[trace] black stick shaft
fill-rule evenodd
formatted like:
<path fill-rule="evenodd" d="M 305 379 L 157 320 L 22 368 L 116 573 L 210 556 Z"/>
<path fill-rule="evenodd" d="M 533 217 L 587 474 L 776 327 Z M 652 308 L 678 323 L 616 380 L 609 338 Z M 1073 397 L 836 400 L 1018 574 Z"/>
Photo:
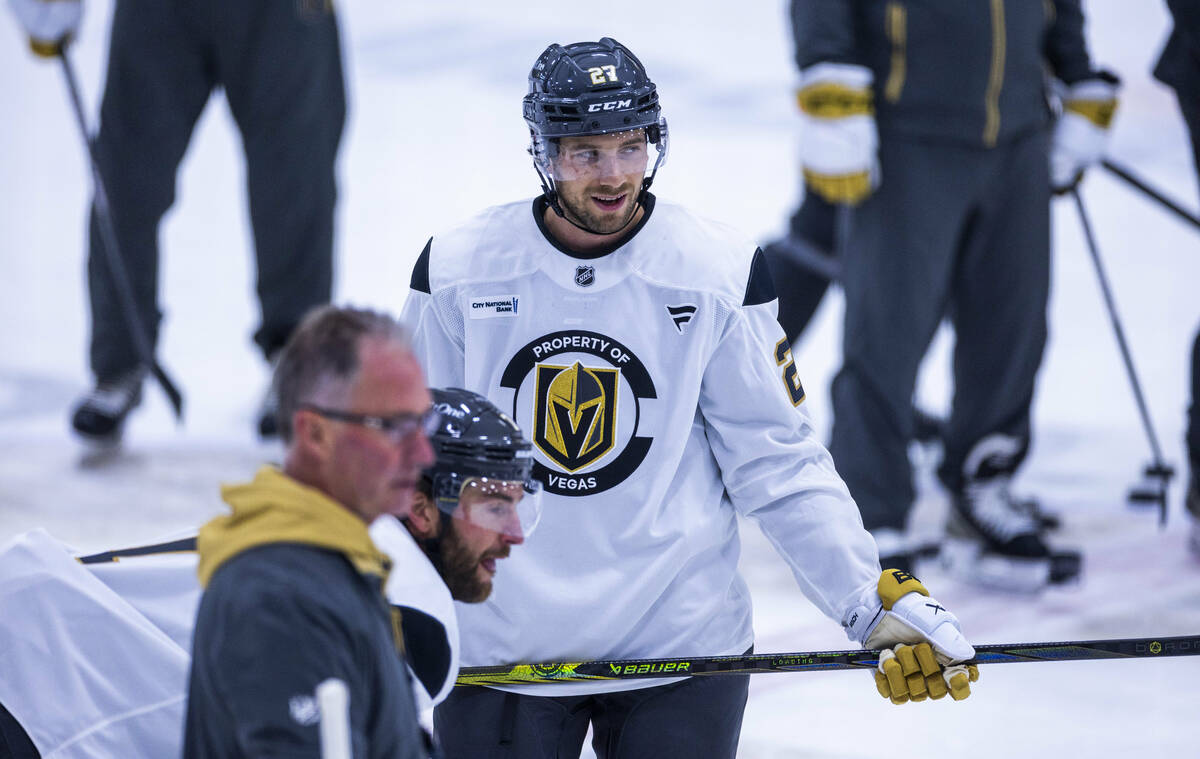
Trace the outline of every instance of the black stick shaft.
<path fill-rule="evenodd" d="M 460 686 L 539 684 L 667 677 L 682 675 L 718 675 L 862 669 L 872 669 L 878 666 L 879 650 L 847 650 L 762 654 L 741 656 L 662 659 L 611 660 L 470 667 L 461 668 L 456 682 Z M 1200 655 L 1200 635 L 1175 637 L 1118 639 L 1036 643 L 989 644 L 975 646 L 976 656 L 967 664 L 979 664 L 1166 657 Z"/>
<path fill-rule="evenodd" d="M 841 277 L 841 263 L 832 252 L 822 250 L 808 241 L 793 235 L 789 235 L 778 243 L 779 249 L 789 258 L 809 272 L 831 282 L 837 282 Z"/>
<path fill-rule="evenodd" d="M 1200 219 L 1160 192 L 1151 187 L 1144 181 L 1135 176 L 1127 169 L 1114 163 L 1108 159 L 1104 159 L 1101 163 L 1104 168 L 1136 189 L 1140 191 L 1185 221 L 1200 229 Z"/>
<path fill-rule="evenodd" d="M 140 360 L 149 370 L 167 396 L 177 419 L 182 419 L 182 395 L 155 357 L 145 327 L 137 313 L 136 304 L 120 250 L 106 190 L 94 146 L 89 133 L 74 69 L 64 48 L 59 55 L 78 127 L 89 157 L 94 189 L 94 212 L 101 238 L 105 262 L 131 337 Z"/>
<path fill-rule="evenodd" d="M 1100 256 L 1088 215 L 1079 191 L 1075 188 L 1071 190 L 1103 296 L 1139 411 L 1142 423 L 1150 445 L 1156 466 L 1166 468 L 1159 442 L 1151 421 L 1144 395 L 1133 363 L 1125 334 L 1117 313 L 1115 301 Z"/>

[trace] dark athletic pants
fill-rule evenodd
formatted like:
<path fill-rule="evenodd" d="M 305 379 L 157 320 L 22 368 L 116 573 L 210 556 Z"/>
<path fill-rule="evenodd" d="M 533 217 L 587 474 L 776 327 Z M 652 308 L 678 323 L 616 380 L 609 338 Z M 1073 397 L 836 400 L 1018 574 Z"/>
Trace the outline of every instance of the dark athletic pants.
<path fill-rule="evenodd" d="M 1191 393 L 1186 436 L 1187 449 L 1193 471 L 1200 478 L 1200 328 L 1197 329 L 1192 348 L 1191 379 Z M 1200 103 L 1181 94 L 1178 98 L 1180 108 L 1189 132 L 1198 181 L 1200 181 Z"/>
<path fill-rule="evenodd" d="M 266 355 L 281 347 L 305 311 L 330 299 L 335 191 L 334 162 L 345 116 L 344 84 L 336 19 L 326 0 L 117 0 L 113 15 L 109 62 L 96 153 L 105 179 L 121 251 L 141 320 L 155 342 L 160 318 L 157 299 L 159 221 L 174 201 L 176 173 L 196 122 L 214 88 L 222 86 L 243 139 L 251 220 L 254 232 L 262 322 L 254 339 Z M 93 211 L 87 272 L 92 313 L 91 368 L 98 379 L 111 379 L 139 363 L 111 281 Z M 230 255 L 231 251 L 211 251 L 213 256 Z"/>
<path fill-rule="evenodd" d="M 866 528 L 902 528 L 914 496 L 907 446 L 913 435 L 911 401 L 920 362 L 943 316 L 951 318 L 956 336 L 953 364 L 955 395 L 945 431 L 945 453 L 940 475 L 950 488 L 961 487 L 961 468 L 968 451 L 985 436 L 999 432 L 1028 442 L 1032 396 L 1046 338 L 1046 311 L 1049 289 L 1049 189 L 1046 133 L 1037 131 L 991 149 L 910 140 L 883 133 L 880 142 L 882 185 L 854 211 L 843 255 L 843 287 L 845 295 L 844 362 L 832 385 L 834 420 L 830 451 L 861 510 Z"/>
<path fill-rule="evenodd" d="M 551 697 L 523 696 L 487 688 L 457 688 L 435 711 L 435 734 L 446 759 L 578 759 L 590 721 L 593 728 L 593 747 L 599 759 L 735 759 L 750 676 L 733 676 L 695 677 L 672 685 L 588 696 Z"/>
<path fill-rule="evenodd" d="M 800 264 L 775 247 L 768 245 L 764 250 L 777 291 L 779 304 L 778 321 L 793 345 L 797 344 L 830 285 L 828 280 Z M 836 255 L 836 207 L 824 200 L 814 192 L 806 189 L 803 202 L 790 219 L 788 236 L 810 242 L 815 249 L 832 257 Z"/>

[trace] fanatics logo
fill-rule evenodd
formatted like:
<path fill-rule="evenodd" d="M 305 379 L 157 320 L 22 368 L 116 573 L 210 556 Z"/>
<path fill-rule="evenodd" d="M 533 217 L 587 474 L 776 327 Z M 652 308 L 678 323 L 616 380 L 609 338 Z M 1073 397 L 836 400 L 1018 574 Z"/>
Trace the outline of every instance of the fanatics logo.
<path fill-rule="evenodd" d="M 515 317 L 518 312 L 518 295 L 497 295 L 471 299 L 469 303 L 469 314 L 472 319 L 503 317 Z"/>
<path fill-rule="evenodd" d="M 697 306 L 690 304 L 684 304 L 675 306 L 666 305 L 665 307 L 671 317 L 674 324 L 679 332 L 683 333 L 683 326 L 690 322 L 697 310 Z"/>
<path fill-rule="evenodd" d="M 585 266 L 577 266 L 574 279 L 575 283 L 581 287 L 586 287 L 593 284 L 595 275 L 593 266 L 587 265 Z"/>

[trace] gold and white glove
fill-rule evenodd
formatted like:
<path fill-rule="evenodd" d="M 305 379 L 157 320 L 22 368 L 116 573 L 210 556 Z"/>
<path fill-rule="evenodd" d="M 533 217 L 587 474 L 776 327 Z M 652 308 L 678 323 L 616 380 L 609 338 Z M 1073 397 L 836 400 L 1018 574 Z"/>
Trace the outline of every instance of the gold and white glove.
<path fill-rule="evenodd" d="M 955 700 L 962 700 L 970 696 L 970 683 L 979 679 L 977 666 L 958 664 L 974 657 L 974 649 L 963 636 L 957 618 L 931 596 L 922 584 L 910 574 L 900 570 L 888 569 L 881 574 L 873 600 L 869 596 L 848 613 L 844 625 L 850 638 L 862 642 L 867 649 L 883 649 L 874 676 L 878 692 L 896 704 L 942 698 L 948 694 Z"/>
<path fill-rule="evenodd" d="M 63 47 L 75 36 L 81 20 L 82 12 L 81 0 L 9 0 L 9 5 L 30 40 L 30 47 L 37 54 L 44 57 L 53 57 L 62 51 Z"/>
<path fill-rule="evenodd" d="M 871 71 L 863 66 L 838 63 L 818 63 L 803 70 L 797 99 L 801 114 L 801 162 L 806 185 L 830 203 L 858 204 L 879 184 L 878 139 L 874 117 Z"/>
<path fill-rule="evenodd" d="M 1051 148 L 1050 167 L 1052 191 L 1056 194 L 1067 192 L 1076 186 L 1082 177 L 1084 170 L 1102 159 L 1107 145 L 1110 128 L 1118 103 L 1119 79 L 1109 72 L 1101 71 L 1088 78 L 1062 88 L 1062 110 L 1054 129 Z"/>

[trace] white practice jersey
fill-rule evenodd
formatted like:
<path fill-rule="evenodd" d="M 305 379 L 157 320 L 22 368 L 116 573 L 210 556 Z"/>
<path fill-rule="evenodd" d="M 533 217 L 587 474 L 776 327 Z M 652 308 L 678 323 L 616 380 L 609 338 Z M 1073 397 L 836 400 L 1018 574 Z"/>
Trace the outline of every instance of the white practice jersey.
<path fill-rule="evenodd" d="M 753 643 L 750 595 L 737 570 L 739 547 L 736 513 L 755 518 L 791 568 L 805 596 L 839 623 L 857 600 L 873 589 L 880 572 L 876 548 L 825 448 L 815 438 L 787 340 L 775 319 L 777 305 L 765 261 L 755 245 L 730 229 L 650 197 L 641 227 L 620 248 L 599 257 L 578 257 L 552 243 L 540 221 L 541 201 L 524 201 L 490 209 L 459 228 L 432 239 L 416 265 L 403 314 L 432 387 L 462 387 L 485 395 L 514 418 L 534 444 L 535 476 L 546 486 L 542 519 L 535 532 L 499 569 L 488 602 L 458 608 L 465 665 L 740 654 Z M 573 685 L 520 686 L 519 692 L 563 695 L 655 685 L 662 680 L 629 680 Z"/>
<path fill-rule="evenodd" d="M 80 557 L 41 529 L 19 535 L 0 548 L 0 701 L 21 724 L 42 756 L 69 759 L 97 757 L 176 757 L 181 755 L 193 625 L 200 594 L 194 538 L 186 538 L 134 549 Z M 427 709 L 448 696 L 458 669 L 458 636 L 453 603 L 442 580 L 401 523 L 385 517 L 370 527 L 373 541 L 394 563 L 385 592 L 393 605 L 400 606 L 408 649 L 426 653 L 410 664 L 418 709 Z"/>

